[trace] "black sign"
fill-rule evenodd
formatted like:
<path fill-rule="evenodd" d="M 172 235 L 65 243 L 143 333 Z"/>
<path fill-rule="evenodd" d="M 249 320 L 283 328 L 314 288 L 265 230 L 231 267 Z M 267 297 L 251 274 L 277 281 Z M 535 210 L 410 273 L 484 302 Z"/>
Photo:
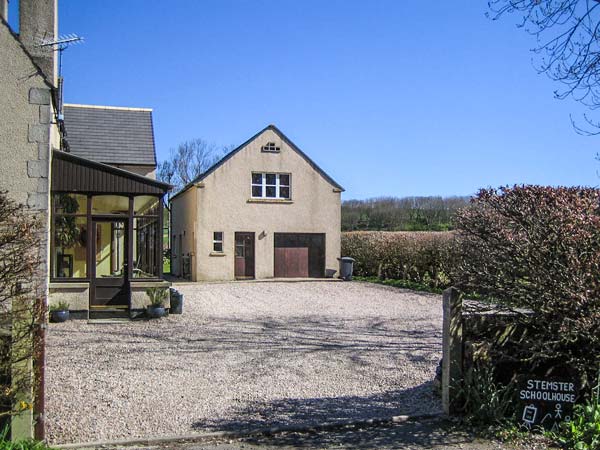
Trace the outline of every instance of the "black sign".
<path fill-rule="evenodd" d="M 523 376 L 519 391 L 519 398 L 522 404 L 522 409 L 519 418 L 524 425 L 530 429 L 535 426 L 539 426 L 556 431 L 560 422 L 571 419 L 574 404 L 577 396 L 577 386 L 572 380 L 544 379 L 531 376 Z"/>

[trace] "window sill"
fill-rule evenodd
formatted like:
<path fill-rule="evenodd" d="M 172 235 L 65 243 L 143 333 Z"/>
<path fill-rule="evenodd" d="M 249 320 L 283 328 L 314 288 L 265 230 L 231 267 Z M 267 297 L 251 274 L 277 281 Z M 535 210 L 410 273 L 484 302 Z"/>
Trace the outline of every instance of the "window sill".
<path fill-rule="evenodd" d="M 222 257 L 226 256 L 226 253 L 222 252 L 210 252 L 209 255 L 210 256 Z"/>
<path fill-rule="evenodd" d="M 292 204 L 293 200 L 289 199 L 285 199 L 265 198 L 249 198 L 246 203 L 262 203 L 283 204 Z"/>

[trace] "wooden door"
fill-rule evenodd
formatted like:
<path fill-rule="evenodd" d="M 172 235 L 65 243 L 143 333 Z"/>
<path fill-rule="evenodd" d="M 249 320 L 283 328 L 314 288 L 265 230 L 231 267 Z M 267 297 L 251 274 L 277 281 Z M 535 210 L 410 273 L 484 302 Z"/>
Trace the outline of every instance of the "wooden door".
<path fill-rule="evenodd" d="M 129 308 L 130 299 L 127 252 L 128 246 L 128 228 L 126 219 L 112 219 L 108 220 L 93 220 L 92 225 L 92 253 L 90 303 L 90 308 Z"/>
<path fill-rule="evenodd" d="M 235 262 L 234 273 L 236 279 L 246 279 L 255 277 L 255 262 L 254 239 L 254 233 L 244 232 L 235 232 Z"/>

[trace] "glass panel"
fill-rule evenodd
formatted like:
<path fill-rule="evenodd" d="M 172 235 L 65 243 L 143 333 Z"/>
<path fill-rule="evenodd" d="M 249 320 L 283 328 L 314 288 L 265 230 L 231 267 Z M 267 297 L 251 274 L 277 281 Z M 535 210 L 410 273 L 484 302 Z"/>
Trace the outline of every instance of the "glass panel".
<path fill-rule="evenodd" d="M 281 187 L 280 190 L 280 198 L 284 198 L 289 199 L 289 187 Z"/>
<path fill-rule="evenodd" d="M 153 278 L 158 276 L 159 240 L 160 236 L 158 218 L 149 217 L 147 218 L 134 218 L 134 247 L 133 251 L 134 257 L 133 278 Z"/>
<path fill-rule="evenodd" d="M 266 184 L 269 185 L 275 185 L 276 183 L 276 174 L 266 174 Z"/>
<path fill-rule="evenodd" d="M 223 252 L 223 243 L 221 242 L 215 242 L 213 245 L 213 251 L 218 252 Z"/>
<path fill-rule="evenodd" d="M 289 186 L 289 174 L 281 174 L 279 177 L 280 181 L 280 185 L 281 185 Z"/>
<path fill-rule="evenodd" d="M 235 249 L 236 251 L 236 256 L 239 257 L 245 257 L 245 248 L 243 243 L 236 243 Z"/>
<path fill-rule="evenodd" d="M 262 187 L 260 186 L 253 186 L 252 189 L 252 196 L 255 197 L 262 197 Z"/>
<path fill-rule="evenodd" d="M 159 215 L 159 206 L 160 198 L 153 196 L 136 196 L 134 199 L 134 215 Z"/>
<path fill-rule="evenodd" d="M 125 276 L 127 255 L 126 254 L 126 230 L 125 223 L 121 221 L 115 221 L 111 222 L 95 222 L 96 253 L 95 257 L 96 273 L 96 278 L 107 277 L 121 277 Z"/>
<path fill-rule="evenodd" d="M 266 197 L 276 198 L 276 187 L 274 186 L 267 186 L 266 189 Z"/>
<path fill-rule="evenodd" d="M 53 194 L 54 204 L 54 212 L 58 214 L 80 214 L 85 215 L 87 212 L 87 196 L 85 195 L 66 193 Z"/>
<path fill-rule="evenodd" d="M 86 278 L 87 274 L 87 221 L 85 217 L 64 216 L 54 217 L 53 224 L 54 241 L 52 251 L 52 276 L 56 278 Z"/>
<path fill-rule="evenodd" d="M 92 214 L 128 214 L 129 208 L 129 198 L 124 196 L 106 195 L 94 196 L 92 199 Z"/>
<path fill-rule="evenodd" d="M 262 182 L 262 174 L 260 173 L 253 173 L 252 176 L 252 184 L 261 184 Z"/>
<path fill-rule="evenodd" d="M 213 240 L 216 241 L 222 241 L 223 239 L 223 232 L 214 232 L 213 236 Z"/>

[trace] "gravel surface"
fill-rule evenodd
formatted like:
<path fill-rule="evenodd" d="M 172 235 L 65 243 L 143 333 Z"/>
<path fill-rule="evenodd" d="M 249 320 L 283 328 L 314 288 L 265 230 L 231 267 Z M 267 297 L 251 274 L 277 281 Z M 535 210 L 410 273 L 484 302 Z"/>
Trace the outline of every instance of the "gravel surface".
<path fill-rule="evenodd" d="M 220 430 L 236 430 L 277 425 L 297 426 L 316 422 L 386 417 L 405 414 L 426 414 L 440 412 L 439 400 L 433 393 L 432 382 L 441 353 L 442 297 L 366 283 L 318 282 L 238 282 L 183 285 L 177 287 L 184 295 L 184 314 L 152 321 L 143 320 L 118 324 L 88 324 L 85 320 L 50 325 L 47 346 L 47 423 L 49 440 L 53 443 L 62 443 L 171 435 Z"/>
<path fill-rule="evenodd" d="M 438 418 L 427 420 L 413 421 L 369 427 L 349 427 L 323 432 L 300 433 L 296 432 L 279 433 L 274 435 L 198 443 L 171 443 L 154 446 L 139 446 L 128 450 L 276 450 L 307 449 L 374 449 L 383 450 L 387 449 L 442 450 L 547 450 L 552 448 L 544 438 L 537 435 L 509 442 L 501 442 L 496 440 L 479 438 L 469 431 L 447 420 Z"/>

